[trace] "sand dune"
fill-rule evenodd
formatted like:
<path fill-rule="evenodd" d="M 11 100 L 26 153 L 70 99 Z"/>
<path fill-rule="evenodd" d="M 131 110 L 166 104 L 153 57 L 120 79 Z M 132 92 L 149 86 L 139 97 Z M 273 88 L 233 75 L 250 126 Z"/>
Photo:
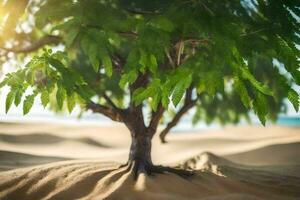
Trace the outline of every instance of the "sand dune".
<path fill-rule="evenodd" d="M 300 142 L 296 142 L 294 143 L 280 144 L 270 145 L 250 151 L 235 154 L 224 156 L 227 158 L 236 162 L 251 165 L 277 165 L 300 164 L 300 158 L 299 154 L 300 150 Z M 280 155 L 281 156 L 276 156 L 276 155 Z"/>
<path fill-rule="evenodd" d="M 118 165 L 111 163 L 87 162 L 70 161 L 44 165 L 36 167 L 4 172 L 0 176 L 0 199 L 24 199 L 22 200 L 44 199 L 131 199 L 218 199 L 295 199 L 300 197 L 300 179 L 292 176 L 285 176 L 265 171 L 242 168 L 238 165 L 209 153 L 206 153 L 199 156 L 197 162 L 202 163 L 197 166 L 195 175 L 188 179 L 184 179 L 176 175 L 167 173 L 156 175 L 151 177 L 140 174 L 137 181 L 135 182 L 131 171 L 125 168 L 117 169 Z"/>
<path fill-rule="evenodd" d="M 34 145 L 35 144 L 40 145 L 49 144 L 53 144 L 68 141 L 74 141 L 85 144 L 100 147 L 107 148 L 110 146 L 102 144 L 99 142 L 88 137 L 71 138 L 58 136 L 46 133 L 33 133 L 20 135 L 2 134 L 0 132 L 0 140 L 4 142 L 18 144 L 30 144 Z"/>
<path fill-rule="evenodd" d="M 229 200 L 300 199 L 300 160 L 299 156 L 300 144 L 300 130 L 295 128 L 273 127 L 240 127 L 236 128 L 228 127 L 223 130 L 212 130 L 202 134 L 196 133 L 176 134 L 170 135 L 168 144 L 162 145 L 155 137 L 153 143 L 153 159 L 155 163 L 177 166 L 195 171 L 195 175 L 187 179 L 183 178 L 171 173 L 157 174 L 153 176 L 139 175 L 138 179 L 134 181 L 132 169 L 124 168 L 118 168 L 121 162 L 125 162 L 128 154 L 128 147 L 130 143 L 128 132 L 124 127 L 74 127 L 58 125 L 23 124 L 0 124 L 0 170 L 0 200 L 24 200 L 55 199 L 59 200 L 88 199 L 118 199 L 133 200 L 138 199 L 154 200 L 158 199 L 177 200 L 197 199 L 204 200 Z M 41 131 L 47 129 L 47 133 Z"/>
<path fill-rule="evenodd" d="M 28 154 L 13 152 L 5 151 L 1 150 L 3 151 L 0 151 L 0 160 L 1 158 L 0 165 L 0 171 L 9 170 L 22 167 L 25 167 L 37 165 L 54 162 L 66 160 L 70 160 L 70 158 L 57 157 L 51 156 L 39 156 Z"/>

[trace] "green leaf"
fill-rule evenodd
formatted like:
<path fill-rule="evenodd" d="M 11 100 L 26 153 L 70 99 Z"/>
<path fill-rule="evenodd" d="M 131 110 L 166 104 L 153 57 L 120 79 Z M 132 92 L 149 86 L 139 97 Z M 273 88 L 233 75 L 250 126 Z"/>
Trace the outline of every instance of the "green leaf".
<path fill-rule="evenodd" d="M 150 105 L 152 110 L 155 111 L 156 111 L 161 98 L 161 93 L 159 92 L 157 92 L 151 100 Z"/>
<path fill-rule="evenodd" d="M 160 16 L 161 17 L 157 17 L 152 20 L 151 23 L 153 26 L 167 32 L 170 32 L 174 30 L 174 24 L 168 19 L 164 17 Z"/>
<path fill-rule="evenodd" d="M 6 85 L 8 80 L 8 77 L 7 77 L 1 82 L 0 83 L 0 89 Z"/>
<path fill-rule="evenodd" d="M 127 83 L 132 84 L 137 78 L 137 72 L 135 70 L 131 70 L 131 71 L 126 73 L 122 75 L 120 80 L 119 85 L 122 88 L 124 88 Z"/>
<path fill-rule="evenodd" d="M 28 83 L 31 85 L 35 84 L 34 83 L 34 70 L 30 69 L 26 72 L 25 79 L 27 82 Z"/>
<path fill-rule="evenodd" d="M 56 93 L 56 98 L 57 104 L 59 109 L 62 109 L 64 100 L 65 100 L 66 96 L 66 92 L 64 88 L 60 86 L 59 85 Z"/>
<path fill-rule="evenodd" d="M 15 88 L 19 87 L 22 83 L 23 85 L 24 79 L 24 72 L 26 71 L 22 70 L 18 70 L 17 72 L 11 73 L 8 80 L 7 81 L 7 85 L 11 86 Z"/>
<path fill-rule="evenodd" d="M 76 97 L 75 93 L 70 94 L 72 95 L 67 95 L 67 105 L 69 113 L 73 113 L 72 112 L 76 104 Z"/>
<path fill-rule="evenodd" d="M 165 109 L 169 109 L 168 108 L 170 102 L 170 100 L 169 96 L 163 96 L 162 99 L 162 105 Z"/>
<path fill-rule="evenodd" d="M 15 98 L 14 102 L 15 106 L 18 106 L 20 104 L 23 94 L 23 90 L 22 89 L 18 89 L 15 94 Z"/>
<path fill-rule="evenodd" d="M 74 17 L 74 18 L 64 22 L 63 23 L 56 26 L 52 29 L 52 31 L 57 30 L 61 30 L 65 32 L 65 35 L 64 40 L 66 44 L 68 47 L 72 45 L 79 32 L 80 24 L 80 19 Z"/>
<path fill-rule="evenodd" d="M 97 71 L 98 73 L 100 67 L 99 62 L 102 59 L 104 65 L 106 65 L 105 67 L 107 71 L 108 75 L 112 73 L 112 67 L 111 61 L 108 55 L 109 40 L 107 37 L 106 31 L 99 29 L 94 28 L 90 28 L 86 30 L 85 30 L 82 38 L 81 39 L 81 46 L 83 50 L 85 55 L 88 56 L 89 60 L 93 67 L 96 73 Z"/>
<path fill-rule="evenodd" d="M 147 89 L 141 87 L 141 88 L 136 89 L 133 93 L 133 99 L 136 105 L 140 104 L 145 99 L 148 97 L 149 97 L 149 92 L 150 94 L 149 90 L 145 90 Z"/>
<path fill-rule="evenodd" d="M 29 114 L 28 113 L 32 107 L 34 102 L 35 95 L 30 95 L 26 96 L 26 97 L 23 103 L 23 115 Z"/>
<path fill-rule="evenodd" d="M 98 73 L 100 64 L 99 61 L 99 52 L 98 45 L 94 40 L 93 42 L 88 34 L 86 34 L 81 40 L 81 46 L 85 54 L 89 59 L 90 62 L 92 66 L 96 73 L 97 71 Z"/>
<path fill-rule="evenodd" d="M 177 85 L 175 87 L 172 94 L 172 101 L 175 107 L 176 107 L 181 100 L 185 92 L 184 82 L 183 81 L 179 81 Z"/>
<path fill-rule="evenodd" d="M 154 55 L 150 55 L 150 63 L 149 68 L 152 73 L 156 73 L 157 69 L 157 60 L 155 56 Z"/>
<path fill-rule="evenodd" d="M 300 85 L 300 71 L 298 70 L 294 70 L 290 72 L 293 78 L 296 83 L 296 84 Z"/>
<path fill-rule="evenodd" d="M 75 28 L 73 29 L 69 29 L 67 33 L 66 34 L 65 38 L 64 39 L 66 43 L 67 48 L 68 47 L 72 45 L 78 34 L 79 30 L 79 28 Z"/>
<path fill-rule="evenodd" d="M 49 94 L 48 90 L 44 89 L 41 94 L 41 101 L 44 108 L 46 107 L 49 102 Z"/>
<path fill-rule="evenodd" d="M 299 95 L 295 90 L 291 89 L 288 91 L 288 100 L 293 104 L 294 108 L 298 113 L 299 110 Z"/>
<path fill-rule="evenodd" d="M 266 95 L 273 96 L 273 93 L 271 89 L 267 86 L 255 79 L 255 78 L 251 73 L 248 68 L 244 67 L 241 67 L 242 75 L 243 78 L 251 82 L 251 83 L 255 88 L 261 92 Z"/>
<path fill-rule="evenodd" d="M 277 46 L 277 51 L 279 55 L 280 59 L 284 64 L 284 68 L 285 67 L 287 71 L 291 72 L 293 75 L 293 71 L 296 71 L 299 67 L 299 53 L 295 53 L 298 52 L 300 51 L 296 48 L 294 46 L 294 49 L 296 49 L 296 52 L 294 52 L 294 51 L 288 43 L 283 38 L 278 35 L 276 35 L 276 39 L 274 42 Z"/>
<path fill-rule="evenodd" d="M 97 46 L 97 44 L 90 44 L 90 46 L 88 52 L 88 56 L 91 63 L 95 72 L 98 72 L 99 70 L 99 65 L 100 67 L 98 55 L 99 54 Z"/>
<path fill-rule="evenodd" d="M 185 92 L 185 91 L 190 85 L 192 81 L 192 77 L 191 75 L 187 75 L 189 76 L 185 77 L 179 81 L 178 82 L 175 86 L 173 90 L 172 97 L 172 101 L 175 107 L 176 107 L 181 100 Z"/>
<path fill-rule="evenodd" d="M 140 49 L 140 61 L 139 59 L 140 68 L 139 70 L 143 73 L 145 73 L 146 67 L 148 62 L 148 58 L 146 52 L 142 49 Z"/>
<path fill-rule="evenodd" d="M 90 39 L 89 38 L 87 34 L 85 35 L 81 38 L 80 44 L 83 51 L 86 56 L 90 55 L 89 54 Z"/>
<path fill-rule="evenodd" d="M 248 92 L 242 80 L 241 81 L 238 77 L 234 77 L 234 88 L 239 95 L 243 104 L 246 108 L 250 108 L 250 104 L 251 100 L 249 96 Z"/>
<path fill-rule="evenodd" d="M 168 108 L 170 101 L 170 94 L 172 90 L 172 81 L 169 79 L 166 80 L 168 81 L 164 82 L 166 83 L 162 85 L 162 104 L 165 109 L 169 109 Z"/>
<path fill-rule="evenodd" d="M 111 77 L 113 72 L 113 69 L 111 60 L 109 56 L 107 55 L 106 55 L 102 57 L 102 60 L 104 65 L 105 71 L 107 76 Z"/>
<path fill-rule="evenodd" d="M 135 105 L 139 105 L 140 104 L 146 99 L 150 97 L 152 97 L 152 98 L 159 92 L 160 88 L 160 80 L 158 79 L 154 79 L 147 88 L 138 88 L 138 89 L 134 91 L 133 96 L 133 100 L 135 103 Z"/>
<path fill-rule="evenodd" d="M 224 89 L 224 82 L 223 77 L 221 73 L 215 70 L 211 70 L 206 72 L 201 76 L 200 83 L 197 88 L 197 92 L 200 93 L 204 91 L 208 93 L 210 96 L 214 96 L 215 95 L 217 91 L 223 91 Z"/>
<path fill-rule="evenodd" d="M 139 70 L 140 60 L 140 50 L 139 50 L 136 48 L 135 48 L 131 50 L 128 55 L 126 60 L 125 69 L 126 69 L 128 73 L 129 72 L 133 70 L 139 71 L 137 70 Z"/>
<path fill-rule="evenodd" d="M 67 72 L 65 67 L 63 63 L 59 60 L 55 58 L 51 57 L 49 57 L 48 60 L 49 64 L 50 64 L 58 71 L 62 73 L 66 73 Z"/>
<path fill-rule="evenodd" d="M 6 112 L 7 114 L 9 110 L 15 97 L 15 92 L 16 91 L 12 90 L 7 94 L 6 101 Z"/>
<path fill-rule="evenodd" d="M 119 47 L 121 43 L 121 39 L 119 35 L 116 33 L 112 31 L 107 31 L 108 37 L 109 37 L 108 40 L 110 44 L 115 46 Z"/>
<path fill-rule="evenodd" d="M 259 92 L 255 92 L 255 99 L 253 103 L 253 106 L 254 110 L 258 117 L 261 123 L 265 126 L 266 118 L 267 113 L 268 115 L 268 102 L 266 97 L 263 93 Z"/>

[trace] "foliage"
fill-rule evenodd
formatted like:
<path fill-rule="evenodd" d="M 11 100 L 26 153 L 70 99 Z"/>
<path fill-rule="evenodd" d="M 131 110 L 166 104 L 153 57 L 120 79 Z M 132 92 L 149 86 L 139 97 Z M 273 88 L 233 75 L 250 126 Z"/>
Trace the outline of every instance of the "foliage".
<path fill-rule="evenodd" d="M 268 0 L 262 1 L 234 0 L 214 1 L 210 0 L 170 1 L 155 1 L 103 0 L 48 0 L 43 2 L 33 1 L 28 5 L 25 21 L 34 15 L 35 25 L 27 36 L 35 39 L 37 35 L 44 36 L 52 34 L 62 39 L 60 43 L 65 47 L 63 51 L 52 51 L 50 47 L 32 52 L 32 58 L 26 66 L 13 73 L 7 74 L 0 86 L 8 85 L 11 89 L 6 101 L 6 113 L 14 101 L 16 106 L 23 102 L 24 115 L 28 113 L 34 102 L 35 97 L 39 95 L 44 108 L 50 103 L 50 97 L 54 95 L 59 109 L 63 109 L 65 103 L 70 113 L 77 103 L 89 104 L 93 99 L 110 107 L 109 102 L 103 100 L 105 94 L 117 105 L 124 109 L 132 104 L 148 106 L 149 110 L 156 111 L 161 104 L 166 110 L 171 105 L 182 106 L 187 98 L 186 91 L 192 87 L 193 98 L 197 98 L 197 109 L 193 122 L 203 120 L 209 123 L 217 119 L 222 123 L 236 123 L 243 117 L 248 118 L 250 109 L 254 111 L 264 125 L 267 118 L 275 119 L 278 113 L 284 111 L 284 99 L 287 98 L 298 112 L 299 107 L 299 92 L 292 86 L 300 84 L 299 57 L 299 50 L 296 45 L 300 45 L 299 1 Z M 27 89 L 32 88 L 32 93 L 22 98 Z M 135 85 L 140 78 L 144 79 L 143 84 Z M 128 95 L 131 99 L 128 105 Z M 283 66 L 286 71 L 282 73 Z"/>

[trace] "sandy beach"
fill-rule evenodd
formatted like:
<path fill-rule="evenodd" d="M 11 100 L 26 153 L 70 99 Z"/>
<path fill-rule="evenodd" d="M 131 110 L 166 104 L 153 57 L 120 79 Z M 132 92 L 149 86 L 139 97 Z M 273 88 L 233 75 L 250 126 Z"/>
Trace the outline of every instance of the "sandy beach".
<path fill-rule="evenodd" d="M 300 199 L 300 128 L 273 126 L 264 127 L 260 126 L 247 126 L 233 127 L 229 126 L 221 129 L 205 130 L 198 132 L 169 134 L 168 144 L 161 144 L 157 138 L 153 139 L 152 157 L 155 164 L 181 167 L 196 172 L 193 176 L 186 179 L 171 173 L 157 174 L 149 177 L 141 173 L 136 181 L 132 178 L 131 169 L 118 167 L 127 160 L 130 142 L 129 132 L 124 126 L 118 125 L 111 127 L 85 125 L 81 126 L 42 124 L 0 123 L 0 199 L 4 200 L 75 199 L 159 199 L 178 200 L 185 199 L 218 200 L 223 199 L 230 200 L 241 199 L 245 200 L 278 199 Z"/>

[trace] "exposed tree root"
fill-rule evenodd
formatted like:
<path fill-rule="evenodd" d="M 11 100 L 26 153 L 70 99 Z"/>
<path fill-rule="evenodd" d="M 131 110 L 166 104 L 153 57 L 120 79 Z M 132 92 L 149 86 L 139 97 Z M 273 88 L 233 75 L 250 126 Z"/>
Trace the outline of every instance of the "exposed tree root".
<path fill-rule="evenodd" d="M 151 171 L 154 173 L 165 173 L 167 172 L 175 174 L 183 178 L 188 178 L 194 175 L 194 172 L 192 171 L 184 170 L 184 169 L 168 167 L 159 165 L 157 166 L 153 165 Z"/>
<path fill-rule="evenodd" d="M 172 173 L 177 175 L 181 177 L 186 179 L 194 175 L 194 172 L 190 170 L 184 170 L 184 169 L 168 167 L 159 165 L 147 164 L 146 164 L 142 162 L 135 161 L 131 162 L 127 162 L 126 164 L 120 165 L 119 169 L 122 168 L 126 168 L 125 172 L 132 171 L 134 179 L 136 180 L 137 179 L 139 174 L 142 173 L 143 173 L 149 176 L 155 176 L 155 174 L 159 174 Z"/>

